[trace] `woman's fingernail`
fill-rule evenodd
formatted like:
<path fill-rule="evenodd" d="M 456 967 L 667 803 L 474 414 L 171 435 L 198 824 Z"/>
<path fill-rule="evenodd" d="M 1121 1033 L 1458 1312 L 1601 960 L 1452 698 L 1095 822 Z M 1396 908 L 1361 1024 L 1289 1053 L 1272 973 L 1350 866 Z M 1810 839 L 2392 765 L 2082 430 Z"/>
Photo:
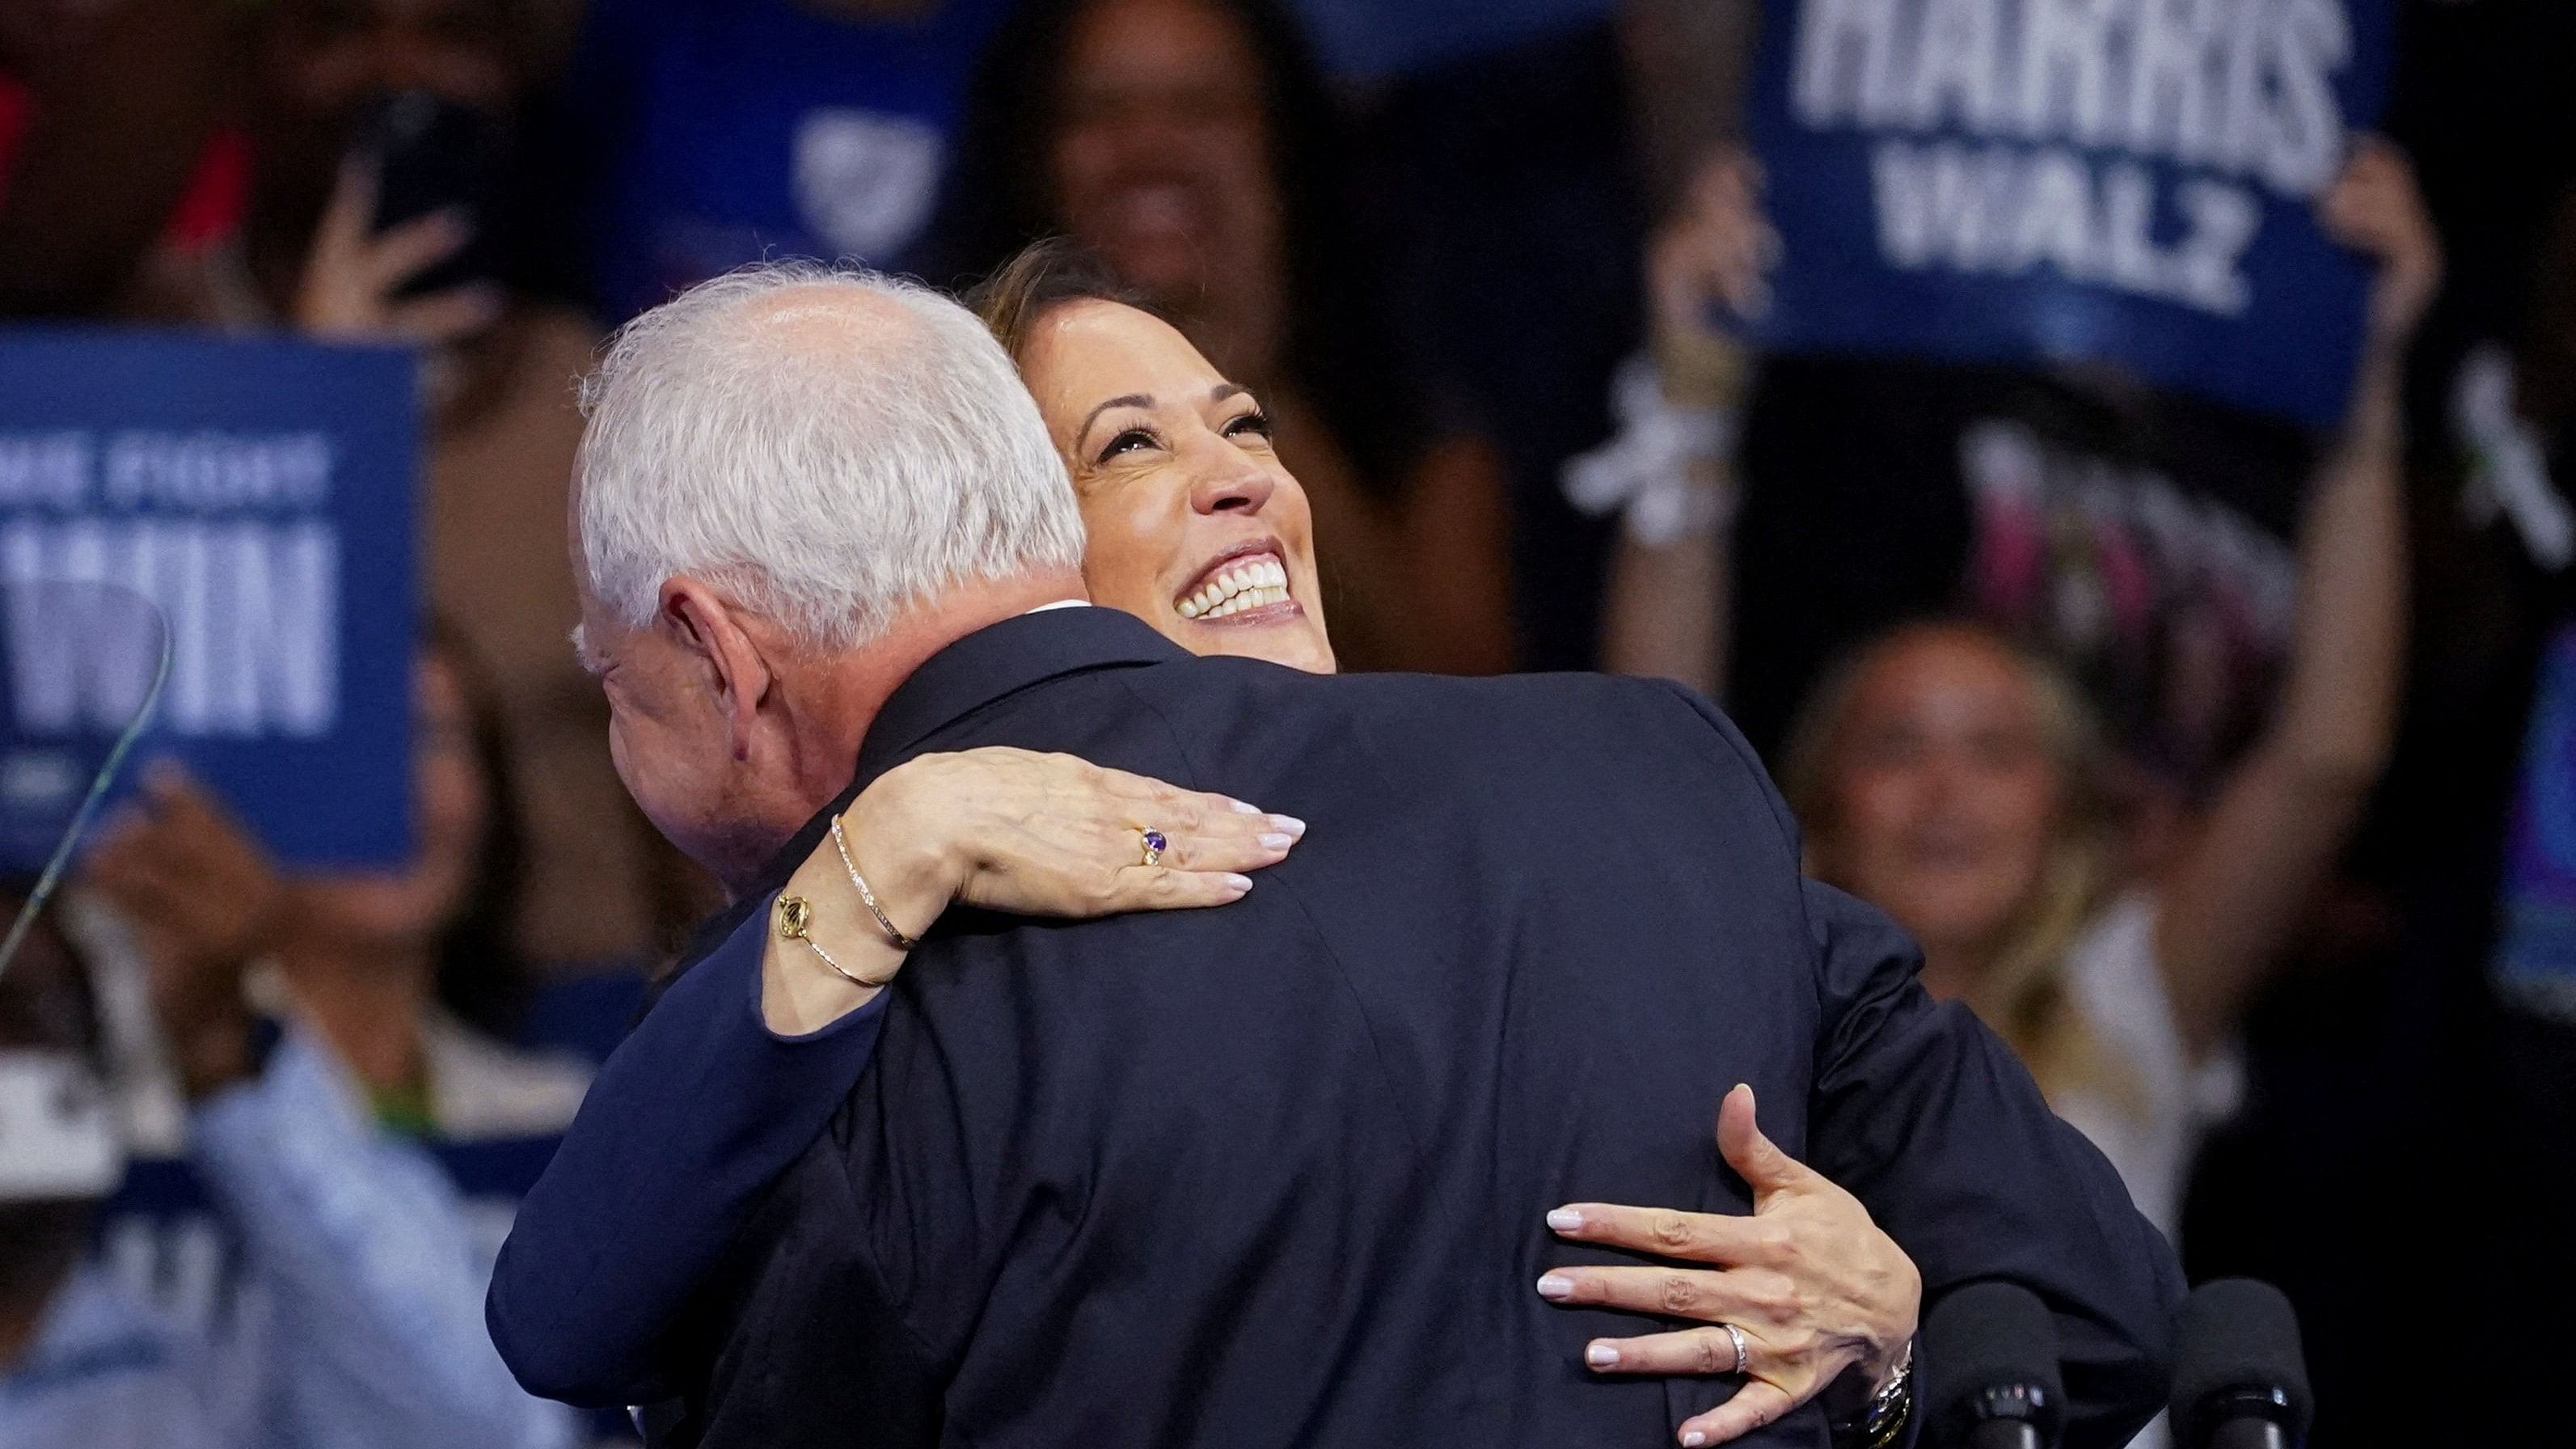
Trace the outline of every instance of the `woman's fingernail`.
<path fill-rule="evenodd" d="M 1221 878 L 1223 882 L 1239 893 L 1246 892 L 1252 888 L 1253 882 L 1248 876 L 1235 873 L 1226 873 Z"/>
<path fill-rule="evenodd" d="M 1694 1429 L 1684 1432 L 1680 1438 L 1680 1442 L 1684 1449 L 1699 1449 L 1708 1442 L 1704 1431 Z"/>
<path fill-rule="evenodd" d="M 1550 1229 L 1563 1232 L 1579 1230 L 1583 1226 L 1584 1220 L 1583 1216 L 1579 1211 L 1569 1208 L 1561 1208 L 1547 1212 L 1545 1220 Z"/>
<path fill-rule="evenodd" d="M 1551 1273 L 1540 1278 L 1536 1285 L 1538 1293 L 1543 1297 L 1551 1300 L 1560 1301 L 1570 1297 L 1574 1288 L 1573 1282 L 1563 1276 Z"/>
<path fill-rule="evenodd" d="M 1263 833 L 1256 837 L 1257 843 L 1267 850 L 1285 851 L 1295 843 L 1297 837 L 1288 833 L 1272 831 Z"/>
<path fill-rule="evenodd" d="M 1607 1343 L 1597 1341 L 1587 1346 L 1585 1358 L 1588 1365 L 1595 1368 L 1605 1368 L 1615 1366 L 1619 1361 L 1620 1355 L 1617 1348 Z"/>
<path fill-rule="evenodd" d="M 1297 818 L 1283 815 L 1272 815 L 1269 822 L 1275 830 L 1285 833 L 1293 838 L 1301 836 L 1306 832 L 1307 826 L 1305 822 Z"/>

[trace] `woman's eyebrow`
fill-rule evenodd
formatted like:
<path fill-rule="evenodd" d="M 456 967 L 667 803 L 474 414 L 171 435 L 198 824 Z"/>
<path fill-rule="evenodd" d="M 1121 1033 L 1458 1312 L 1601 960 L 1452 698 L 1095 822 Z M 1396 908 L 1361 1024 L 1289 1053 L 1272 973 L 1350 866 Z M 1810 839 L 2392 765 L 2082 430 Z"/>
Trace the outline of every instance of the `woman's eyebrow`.
<path fill-rule="evenodd" d="M 1245 385 L 1235 382 L 1227 381 L 1218 383 L 1211 388 L 1208 396 L 1211 403 L 1222 402 L 1234 396 L 1249 394 L 1251 390 Z"/>
<path fill-rule="evenodd" d="M 1100 403 L 1087 414 L 1077 434 L 1077 438 L 1087 436 L 1092 425 L 1102 413 L 1114 408 L 1129 406 L 1150 409 L 1155 405 L 1151 396 L 1142 394 L 1127 394 L 1108 399 Z"/>

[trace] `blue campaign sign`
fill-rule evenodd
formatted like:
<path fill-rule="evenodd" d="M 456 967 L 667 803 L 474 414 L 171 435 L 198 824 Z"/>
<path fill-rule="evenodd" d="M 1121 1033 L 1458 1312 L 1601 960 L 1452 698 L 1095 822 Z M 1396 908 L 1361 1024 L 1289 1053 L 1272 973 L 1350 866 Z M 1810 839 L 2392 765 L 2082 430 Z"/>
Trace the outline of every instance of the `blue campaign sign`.
<path fill-rule="evenodd" d="M 2367 267 L 2320 232 L 2312 209 L 2345 159 L 2350 134 L 2378 117 L 2389 81 L 2394 0 L 1768 0 L 1749 120 L 1785 251 L 1759 337 L 1771 348 L 1976 361 L 2109 361 L 2154 383 L 2322 427 L 2340 416 L 2359 345 Z"/>
<path fill-rule="evenodd" d="M 137 694 L 131 649 L 98 647 L 98 597 L 141 597 L 166 616 L 171 665 L 155 722 L 138 754 L 175 756 L 211 785 L 281 859 L 302 866 L 395 865 L 410 855 L 412 674 L 416 629 L 415 510 L 420 470 L 414 357 L 403 349 L 121 330 L 0 329 L 0 604 L 5 624 L 0 815 L 58 807 L 57 792 L 38 791 L 87 769 L 129 717 Z M 23 843 L 42 831 L 0 829 L 12 866 L 32 864 Z"/>

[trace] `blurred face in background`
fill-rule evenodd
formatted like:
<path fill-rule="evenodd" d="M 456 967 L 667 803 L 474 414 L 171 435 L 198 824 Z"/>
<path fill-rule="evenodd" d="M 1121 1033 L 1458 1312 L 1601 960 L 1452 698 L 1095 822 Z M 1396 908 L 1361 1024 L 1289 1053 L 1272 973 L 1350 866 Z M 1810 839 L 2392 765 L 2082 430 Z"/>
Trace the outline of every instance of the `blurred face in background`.
<path fill-rule="evenodd" d="M 336 874 L 306 878 L 295 885 L 298 931 L 340 943 L 416 948 L 431 942 L 465 908 L 490 820 L 492 787 L 476 744 L 476 723 L 463 685 L 452 665 L 435 652 L 423 655 L 416 669 L 414 826 L 418 852 L 410 864 L 393 872 Z"/>
<path fill-rule="evenodd" d="M 1831 817 L 1817 833 L 1822 871 L 1837 884 L 1885 910 L 1934 954 L 1988 950 L 2038 884 L 2063 795 L 2034 684 L 2017 659 L 1969 630 L 1925 629 L 1906 632 L 1862 661 L 1833 736 L 1824 784 Z"/>
<path fill-rule="evenodd" d="M 1249 39 L 1231 16 L 1200 0 L 1098 0 L 1075 18 L 1068 35 L 1051 163 L 1055 210 L 1067 230 L 1100 255 L 1125 281 L 1170 305 L 1186 307 L 1211 288 L 1255 285 L 1277 265 L 1278 198 L 1269 155 L 1259 66 Z"/>
<path fill-rule="evenodd" d="M 1084 572 L 1093 602 L 1131 612 L 1194 653 L 1247 655 L 1317 672 L 1333 670 L 1315 567 L 1311 518 L 1305 493 L 1274 452 L 1268 422 L 1251 393 L 1227 381 L 1177 330 L 1152 315 L 1114 302 L 1087 300 L 1059 304 L 1037 322 L 1022 349 L 1021 369 L 1075 484 L 1088 534 Z"/>
<path fill-rule="evenodd" d="M 256 94 L 257 155 L 265 190 L 292 193 L 318 211 L 342 160 L 360 140 L 359 128 L 371 104 L 388 95 L 422 91 L 465 110 L 499 119 L 514 107 L 529 83 L 528 54 L 534 45 L 522 0 L 273 0 L 262 28 Z"/>

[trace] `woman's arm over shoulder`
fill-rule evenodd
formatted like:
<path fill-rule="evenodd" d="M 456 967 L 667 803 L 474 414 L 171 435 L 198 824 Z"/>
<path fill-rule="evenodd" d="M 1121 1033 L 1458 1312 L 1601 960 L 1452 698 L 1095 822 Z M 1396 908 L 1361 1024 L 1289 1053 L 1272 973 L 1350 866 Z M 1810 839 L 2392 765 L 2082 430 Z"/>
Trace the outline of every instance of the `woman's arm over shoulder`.
<path fill-rule="evenodd" d="M 523 1204 L 496 1267 L 486 1313 L 493 1338 L 520 1383 L 541 1396 L 603 1407 L 665 1399 L 653 1360 L 663 1329 L 728 1244 L 759 1196 L 811 1145 L 869 1064 L 887 1003 L 881 987 L 901 970 L 908 949 L 876 920 L 853 878 L 864 874 L 888 925 L 918 936 L 954 901 L 1020 914 L 1075 916 L 1222 905 L 1252 888 L 1246 874 L 1284 859 L 1303 824 L 1241 804 L 1062 756 L 987 749 L 915 757 L 868 784 L 782 892 L 805 901 L 795 938 L 778 931 L 780 897 L 766 898 L 674 984 L 602 1068 L 556 1156 Z M 1136 818 L 1157 821 L 1159 845 L 1148 863 Z"/>
<path fill-rule="evenodd" d="M 721 1251 L 754 1198 L 809 1146 L 871 1058 L 884 1007 L 881 995 L 814 1032 L 790 1036 L 772 1032 L 761 1016 L 762 961 L 770 939 L 770 911 L 762 908 L 677 981 L 604 1065 L 556 1155 L 522 1205 L 495 1268 L 485 1314 L 494 1341 L 523 1387 L 542 1396 L 595 1407 L 667 1397 L 656 1382 L 653 1349 L 664 1326 Z"/>

